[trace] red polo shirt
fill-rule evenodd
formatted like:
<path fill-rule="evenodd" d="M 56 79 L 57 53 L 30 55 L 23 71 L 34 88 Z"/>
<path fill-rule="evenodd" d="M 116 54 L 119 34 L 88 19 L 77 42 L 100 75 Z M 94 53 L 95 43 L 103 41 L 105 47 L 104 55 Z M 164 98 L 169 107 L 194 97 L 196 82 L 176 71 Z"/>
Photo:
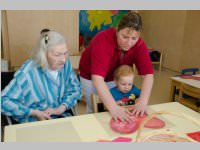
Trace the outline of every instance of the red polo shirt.
<path fill-rule="evenodd" d="M 93 39 L 90 44 L 83 53 L 81 57 L 80 64 L 79 63 L 80 76 L 86 79 L 91 80 L 91 75 L 99 75 L 103 77 L 104 77 L 105 81 L 113 81 L 113 75 L 116 68 L 123 64 L 126 64 L 131 66 L 135 64 L 140 75 L 153 74 L 153 69 L 148 50 L 143 40 L 140 38 L 134 46 L 127 51 L 125 53 L 123 57 L 124 58 L 120 58 L 121 51 L 118 47 L 117 43 L 116 30 L 115 28 L 109 28 L 109 29 L 99 32 Z"/>

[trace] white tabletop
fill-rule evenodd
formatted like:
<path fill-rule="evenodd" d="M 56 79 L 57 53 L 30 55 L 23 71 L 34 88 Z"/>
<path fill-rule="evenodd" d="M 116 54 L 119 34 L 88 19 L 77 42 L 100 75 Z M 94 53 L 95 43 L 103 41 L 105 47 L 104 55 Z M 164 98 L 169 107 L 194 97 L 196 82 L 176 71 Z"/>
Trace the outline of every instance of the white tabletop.
<path fill-rule="evenodd" d="M 178 81 L 184 83 L 185 83 L 194 87 L 199 88 L 200 88 L 200 81 L 198 80 L 188 79 L 184 79 L 180 77 L 171 77 L 172 80 Z M 200 74 L 196 75 L 193 75 L 199 77 L 200 77 Z"/>
<path fill-rule="evenodd" d="M 111 140 L 117 137 L 127 137 L 132 138 L 135 142 L 136 132 L 129 134 L 119 134 L 111 130 L 109 126 L 109 122 L 111 118 L 109 112 L 102 112 L 104 113 L 99 113 L 83 115 L 65 118 L 43 121 L 41 121 L 30 123 L 19 124 L 19 125 L 6 126 L 5 131 L 5 136 L 4 138 L 5 142 L 14 141 L 26 142 L 29 141 L 35 142 L 39 142 L 43 141 L 47 142 L 94 142 L 101 139 L 107 140 Z M 174 132 L 186 136 L 186 133 L 191 132 L 200 131 L 200 127 L 196 125 L 192 122 L 184 118 L 171 115 L 164 115 L 158 118 L 164 120 L 166 124 L 165 128 L 159 130 L 164 130 L 169 129 Z M 165 110 L 170 112 L 174 112 L 183 113 L 188 115 L 194 119 L 200 122 L 200 114 L 176 102 L 160 104 L 149 106 L 148 111 L 150 113 L 158 111 Z M 145 128 L 142 132 L 146 133 L 152 132 L 152 129 Z"/>

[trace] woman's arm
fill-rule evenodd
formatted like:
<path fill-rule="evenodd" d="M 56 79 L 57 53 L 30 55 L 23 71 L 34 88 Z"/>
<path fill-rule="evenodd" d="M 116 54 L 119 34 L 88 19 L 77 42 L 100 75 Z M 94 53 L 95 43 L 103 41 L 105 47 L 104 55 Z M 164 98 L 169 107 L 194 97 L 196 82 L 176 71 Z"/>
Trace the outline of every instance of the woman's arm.
<path fill-rule="evenodd" d="M 142 83 L 141 93 L 140 98 L 143 99 L 146 104 L 147 104 L 150 96 L 153 85 L 154 77 L 153 79 L 153 74 L 148 74 L 146 75 L 145 75 L 141 78 L 143 78 Z"/>
<path fill-rule="evenodd" d="M 143 115 L 146 111 L 148 102 L 151 92 L 153 85 L 154 77 L 153 79 L 153 74 L 149 74 L 142 76 L 143 80 L 142 81 L 142 85 L 140 97 L 137 99 L 136 100 L 136 105 L 135 103 L 133 114 L 137 115 L 136 116 L 140 114 Z"/>
<path fill-rule="evenodd" d="M 98 75 L 92 75 L 92 80 L 95 87 L 99 96 L 111 114 L 114 119 L 117 120 L 119 119 L 123 121 L 127 121 L 131 122 L 132 121 L 128 114 L 129 114 L 129 111 L 124 108 L 121 107 L 117 105 L 117 104 L 113 98 L 104 80 L 104 78 Z"/>

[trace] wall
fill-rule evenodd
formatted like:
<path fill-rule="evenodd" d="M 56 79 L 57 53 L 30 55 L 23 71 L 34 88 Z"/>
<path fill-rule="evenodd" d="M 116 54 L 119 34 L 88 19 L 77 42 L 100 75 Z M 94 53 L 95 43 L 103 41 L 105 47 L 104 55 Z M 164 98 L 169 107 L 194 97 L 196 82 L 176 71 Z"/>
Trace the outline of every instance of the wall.
<path fill-rule="evenodd" d="M 180 69 L 191 67 L 195 67 L 200 68 L 200 11 L 187 11 L 187 17 L 185 25 L 183 40 L 182 45 L 182 52 L 180 64 Z"/>
<path fill-rule="evenodd" d="M 23 10 L 12 11 L 8 10 L 10 11 L 5 11 L 5 17 L 2 21 L 5 25 L 3 29 L 5 32 L 7 29 L 8 38 L 7 49 L 4 50 L 6 54 L 9 50 L 10 63 L 12 67 L 16 68 L 20 66 L 27 58 L 29 58 L 30 51 L 35 45 L 38 38 L 40 34 L 40 30 L 44 28 L 49 28 L 49 29 L 57 31 L 61 33 L 66 37 L 69 49 L 70 49 L 70 54 L 77 54 L 78 52 L 78 38 L 79 34 L 78 17 L 78 11 L 72 10 L 67 10 L 52 11 L 48 10 L 38 11 L 31 10 L 33 11 L 27 10 L 29 11 Z M 6 37 L 6 35 L 3 36 Z"/>
<path fill-rule="evenodd" d="M 164 55 L 164 59 L 163 66 L 170 69 L 175 71 L 179 71 L 183 68 L 194 67 L 200 68 L 200 58 L 199 60 L 200 52 L 200 37 L 199 39 L 200 31 L 200 11 L 179 10 L 175 11 L 162 10 L 158 11 L 150 10 L 144 10 L 140 12 L 143 18 L 144 27 L 143 34 L 144 38 L 148 45 L 148 46 L 162 51 Z"/>
<path fill-rule="evenodd" d="M 187 11 L 182 11 L 176 10 L 178 11 L 158 10 L 155 11 L 151 10 L 144 10 L 139 12 L 141 13 L 143 20 L 143 34 L 144 38 L 150 48 L 151 47 L 159 50 L 164 53 L 163 54 L 163 66 L 172 70 L 179 71 L 180 69 L 181 60 L 183 53 L 183 41 L 185 29 L 185 23 L 187 19 Z M 187 38 L 189 37 L 184 37 Z"/>

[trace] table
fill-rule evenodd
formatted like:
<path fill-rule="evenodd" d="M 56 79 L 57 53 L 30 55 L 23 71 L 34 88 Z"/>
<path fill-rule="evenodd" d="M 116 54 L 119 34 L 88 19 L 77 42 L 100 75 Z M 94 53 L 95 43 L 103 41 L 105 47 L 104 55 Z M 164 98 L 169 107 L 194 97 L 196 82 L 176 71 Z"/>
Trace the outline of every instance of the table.
<path fill-rule="evenodd" d="M 109 112 L 99 113 L 89 114 L 71 117 L 51 120 L 34 122 L 32 123 L 27 123 L 9 126 L 5 126 L 5 133 L 4 142 L 39 142 L 43 141 L 48 142 L 94 142 L 101 139 L 105 139 L 109 140 L 113 139 L 117 137 L 127 137 L 132 138 L 135 142 L 136 132 L 130 134 L 122 135 L 115 132 L 111 130 L 109 126 L 110 116 Z M 193 123 L 180 117 L 172 116 L 168 115 L 164 115 L 159 118 L 163 120 L 167 123 L 166 124 L 165 129 L 169 129 L 175 132 L 181 133 L 185 137 L 185 133 L 199 131 L 200 127 L 197 126 Z M 174 111 L 185 114 L 189 115 L 196 120 L 200 121 L 200 114 L 190 109 L 179 103 L 175 102 L 171 102 L 169 103 L 159 104 L 148 106 L 148 112 L 151 113 L 157 111 L 165 110 L 173 112 Z M 152 129 L 146 129 L 142 133 L 152 132 Z M 163 130 L 162 128 L 158 130 Z"/>
<path fill-rule="evenodd" d="M 187 84 L 195 88 L 196 88 L 200 89 L 200 81 L 195 80 L 191 79 L 184 79 L 180 77 L 173 77 L 169 78 L 171 79 L 171 85 L 170 96 L 170 100 L 174 101 L 175 99 L 175 95 L 176 89 L 177 89 L 181 90 L 181 86 L 184 84 Z M 200 77 L 200 74 L 196 74 L 198 75 L 193 75 L 196 76 Z"/>

